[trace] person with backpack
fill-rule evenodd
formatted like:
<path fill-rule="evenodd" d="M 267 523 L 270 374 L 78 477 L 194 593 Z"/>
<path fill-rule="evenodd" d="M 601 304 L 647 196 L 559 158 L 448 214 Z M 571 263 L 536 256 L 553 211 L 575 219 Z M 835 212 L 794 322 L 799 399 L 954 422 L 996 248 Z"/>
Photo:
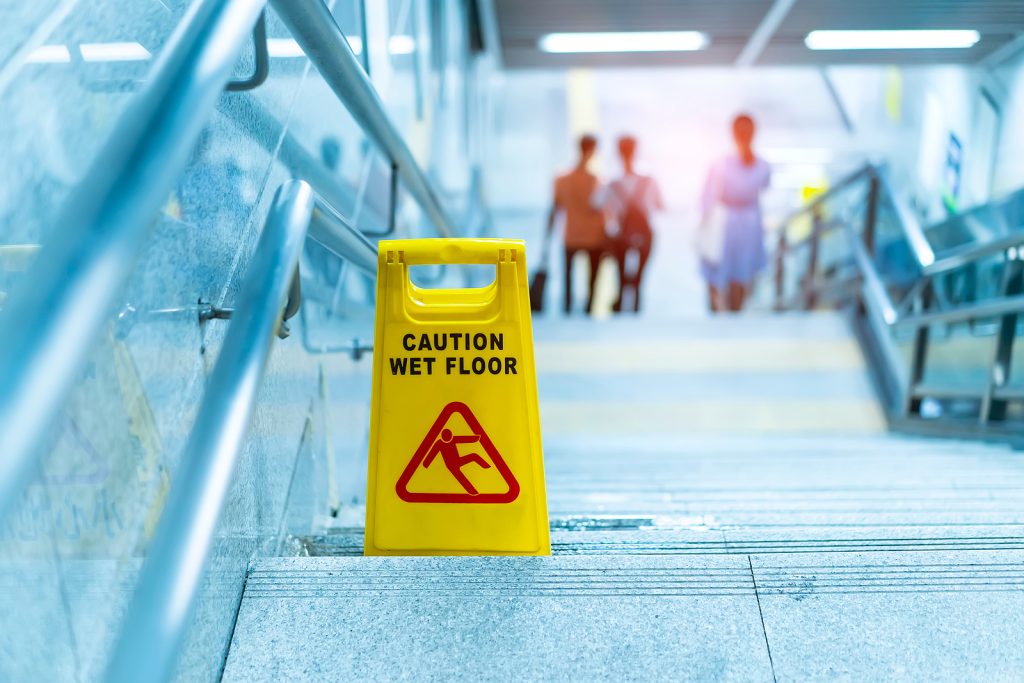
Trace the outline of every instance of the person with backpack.
<path fill-rule="evenodd" d="M 599 191 L 595 198 L 595 203 L 603 208 L 614 220 L 619 230 L 610 240 L 610 251 L 617 262 L 620 286 L 618 296 L 613 306 L 614 312 L 621 312 L 625 296 L 630 289 L 633 293 L 632 310 L 638 312 L 640 308 L 642 278 L 653 246 L 653 233 L 650 216 L 655 210 L 664 210 L 664 204 L 659 186 L 652 177 L 636 173 L 635 164 L 637 141 L 633 136 L 625 135 L 618 139 L 618 148 L 623 167 L 623 176 Z"/>

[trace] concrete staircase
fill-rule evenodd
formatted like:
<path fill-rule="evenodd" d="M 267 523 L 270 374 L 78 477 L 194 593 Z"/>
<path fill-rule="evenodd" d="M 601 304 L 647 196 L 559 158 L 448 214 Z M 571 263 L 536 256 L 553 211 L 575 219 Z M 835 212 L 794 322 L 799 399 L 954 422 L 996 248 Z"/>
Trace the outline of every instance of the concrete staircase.
<path fill-rule="evenodd" d="M 554 557 L 548 558 L 362 558 L 359 529 L 333 529 L 301 540 L 307 556 L 261 560 L 250 571 L 224 676 L 225 680 L 870 680 L 1021 680 L 1024 671 L 1024 458 L 1008 449 L 966 442 L 930 441 L 887 435 L 859 354 L 841 317 L 816 315 L 667 322 L 543 322 L 536 331 Z"/>

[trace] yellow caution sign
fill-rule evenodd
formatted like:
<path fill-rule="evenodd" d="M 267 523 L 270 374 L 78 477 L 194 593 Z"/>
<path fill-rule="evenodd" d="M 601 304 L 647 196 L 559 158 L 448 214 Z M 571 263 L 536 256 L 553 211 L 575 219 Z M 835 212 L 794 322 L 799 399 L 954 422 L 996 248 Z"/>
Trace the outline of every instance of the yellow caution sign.
<path fill-rule="evenodd" d="M 379 255 L 365 545 L 366 555 L 548 555 L 550 549 L 524 243 L 517 240 L 476 239 L 381 240 Z M 485 288 L 435 289 L 417 287 L 409 278 L 409 266 L 437 264 L 494 264 L 495 280 Z"/>

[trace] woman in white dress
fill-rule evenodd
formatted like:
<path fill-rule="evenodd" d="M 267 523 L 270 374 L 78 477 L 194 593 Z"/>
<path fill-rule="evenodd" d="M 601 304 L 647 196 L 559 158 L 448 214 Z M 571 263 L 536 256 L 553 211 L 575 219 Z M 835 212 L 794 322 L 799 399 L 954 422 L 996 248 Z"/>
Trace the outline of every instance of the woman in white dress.
<path fill-rule="evenodd" d="M 770 166 L 754 153 L 752 146 L 755 130 L 754 120 L 746 114 L 735 117 L 732 128 L 737 151 L 717 161 L 709 171 L 702 199 L 703 218 L 701 229 L 707 231 L 722 231 L 712 239 L 717 242 L 714 254 L 701 253 L 701 271 L 708 285 L 709 301 L 712 311 L 741 311 L 756 276 L 765 267 L 767 260 L 764 243 L 764 229 L 759 201 L 760 192 L 769 186 Z"/>

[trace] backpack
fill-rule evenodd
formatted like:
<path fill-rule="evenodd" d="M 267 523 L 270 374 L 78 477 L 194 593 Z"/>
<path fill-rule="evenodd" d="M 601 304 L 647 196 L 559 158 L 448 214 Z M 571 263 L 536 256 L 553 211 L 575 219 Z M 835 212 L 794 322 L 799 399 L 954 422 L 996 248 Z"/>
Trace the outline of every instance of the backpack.
<path fill-rule="evenodd" d="M 623 202 L 624 208 L 619 217 L 620 239 L 626 242 L 639 242 L 651 238 L 652 231 L 646 211 L 640 200 L 647 187 L 645 178 L 639 178 L 631 196 L 624 196 L 620 194 L 620 198 Z"/>

